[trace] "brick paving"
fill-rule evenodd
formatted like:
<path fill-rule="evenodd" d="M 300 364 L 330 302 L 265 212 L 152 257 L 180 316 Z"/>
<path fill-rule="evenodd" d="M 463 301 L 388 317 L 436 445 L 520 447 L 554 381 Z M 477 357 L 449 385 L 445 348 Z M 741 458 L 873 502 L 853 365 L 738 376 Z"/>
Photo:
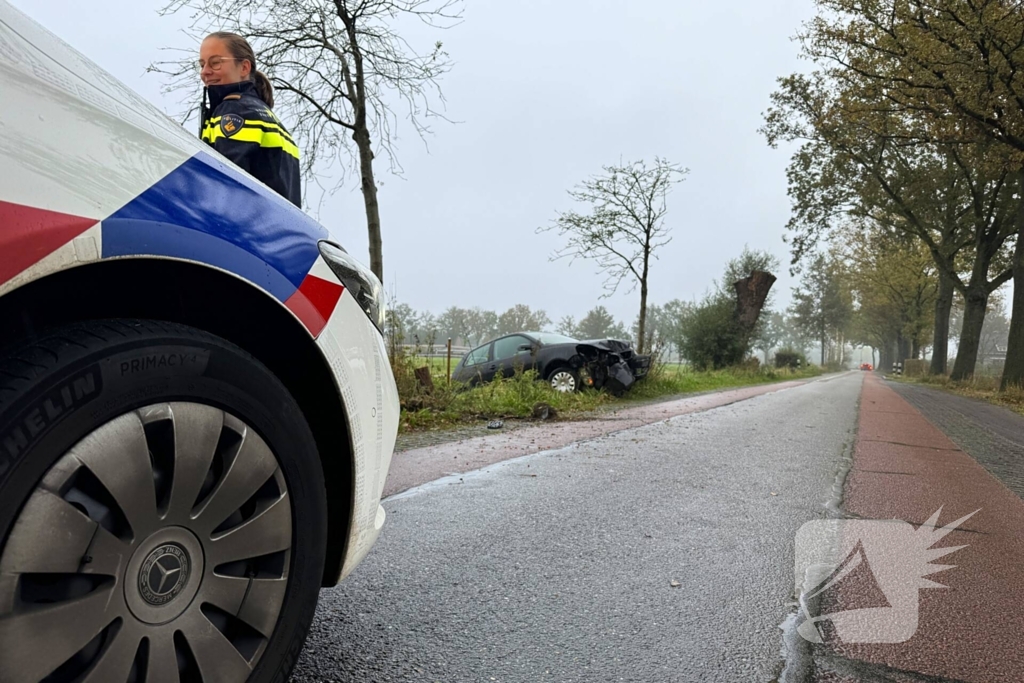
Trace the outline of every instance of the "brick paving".
<path fill-rule="evenodd" d="M 1024 416 L 1003 407 L 918 384 L 888 381 L 887 385 L 923 414 L 926 419 L 941 430 L 960 448 L 969 454 L 991 474 L 1024 500 Z"/>

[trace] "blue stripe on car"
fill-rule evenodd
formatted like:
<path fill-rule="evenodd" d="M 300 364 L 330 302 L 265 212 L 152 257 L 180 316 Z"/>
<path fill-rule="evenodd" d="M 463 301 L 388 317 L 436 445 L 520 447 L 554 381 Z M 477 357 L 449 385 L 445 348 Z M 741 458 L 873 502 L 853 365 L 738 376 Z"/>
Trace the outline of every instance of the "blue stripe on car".
<path fill-rule="evenodd" d="M 319 255 L 317 241 L 328 236 L 326 230 L 303 212 L 268 188 L 216 157 L 201 151 L 102 222 L 102 257 L 151 255 L 188 259 L 219 267 L 242 277 L 268 291 L 283 302 L 295 292 Z"/>

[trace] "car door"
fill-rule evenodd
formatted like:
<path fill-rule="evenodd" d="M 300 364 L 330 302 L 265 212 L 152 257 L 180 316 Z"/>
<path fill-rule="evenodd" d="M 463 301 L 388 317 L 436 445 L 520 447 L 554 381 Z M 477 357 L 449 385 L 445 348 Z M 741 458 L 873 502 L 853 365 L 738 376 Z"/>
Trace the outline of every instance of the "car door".
<path fill-rule="evenodd" d="M 464 375 L 466 379 L 460 376 L 460 380 L 466 381 L 470 384 L 489 381 L 496 375 L 496 366 L 493 365 L 491 352 L 493 347 L 493 342 L 472 350 L 466 357 L 464 365 Z"/>
<path fill-rule="evenodd" d="M 510 335 L 494 342 L 493 359 L 494 375 L 500 370 L 504 378 L 512 377 L 520 367 L 524 370 L 532 369 L 535 361 L 535 355 L 532 348 L 536 345 L 534 341 L 524 335 Z M 529 347 L 529 350 L 524 350 L 524 347 Z"/>

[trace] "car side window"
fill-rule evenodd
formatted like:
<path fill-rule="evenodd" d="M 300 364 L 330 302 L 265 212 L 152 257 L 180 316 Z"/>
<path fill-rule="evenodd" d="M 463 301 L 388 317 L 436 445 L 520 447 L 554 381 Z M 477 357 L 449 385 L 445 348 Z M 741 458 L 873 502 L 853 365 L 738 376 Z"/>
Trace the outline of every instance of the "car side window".
<path fill-rule="evenodd" d="M 465 365 L 468 367 L 481 364 L 487 361 L 491 345 L 489 344 L 471 351 L 467 356 Z"/>
<path fill-rule="evenodd" d="M 502 360 L 511 358 L 519 353 L 519 346 L 532 344 L 528 338 L 521 336 L 512 336 L 494 341 L 495 350 L 494 356 L 495 360 Z"/>

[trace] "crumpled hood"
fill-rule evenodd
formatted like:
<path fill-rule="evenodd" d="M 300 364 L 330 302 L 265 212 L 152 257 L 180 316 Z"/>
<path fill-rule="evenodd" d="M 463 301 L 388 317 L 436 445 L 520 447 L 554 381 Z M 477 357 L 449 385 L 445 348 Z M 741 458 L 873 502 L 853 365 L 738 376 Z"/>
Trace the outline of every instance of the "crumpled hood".
<path fill-rule="evenodd" d="M 577 345 L 577 350 L 583 352 L 584 347 L 595 350 L 622 355 L 627 353 L 631 355 L 635 352 L 629 342 L 609 339 L 603 340 L 586 340 L 580 341 Z"/>

